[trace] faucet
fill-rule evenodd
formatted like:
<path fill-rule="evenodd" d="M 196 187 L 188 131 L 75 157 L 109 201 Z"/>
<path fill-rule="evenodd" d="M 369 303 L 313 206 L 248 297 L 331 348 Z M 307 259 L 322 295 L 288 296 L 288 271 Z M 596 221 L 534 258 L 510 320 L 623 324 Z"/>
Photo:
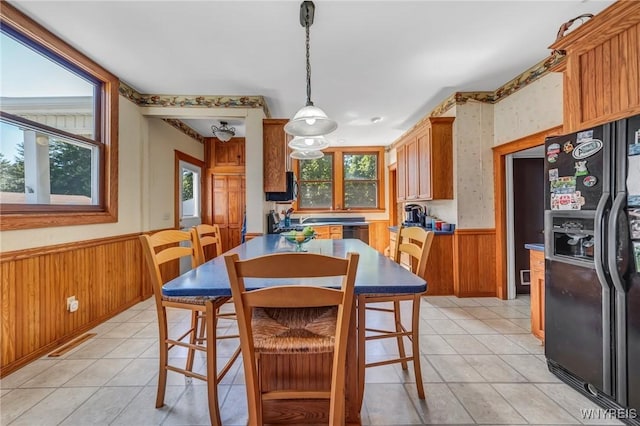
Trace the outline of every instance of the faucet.
<path fill-rule="evenodd" d="M 302 224 L 313 216 L 310 215 L 308 216 L 307 216 L 299 218 L 298 224 Z"/>

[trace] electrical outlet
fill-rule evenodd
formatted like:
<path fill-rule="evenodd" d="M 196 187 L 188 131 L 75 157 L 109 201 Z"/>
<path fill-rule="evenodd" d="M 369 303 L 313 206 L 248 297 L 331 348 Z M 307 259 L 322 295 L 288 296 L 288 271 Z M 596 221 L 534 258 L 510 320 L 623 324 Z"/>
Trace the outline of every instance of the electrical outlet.
<path fill-rule="evenodd" d="M 75 312 L 71 309 L 74 304 L 75 301 L 75 310 L 77 310 L 77 301 L 76 296 L 71 296 L 66 299 L 67 303 L 66 305 L 67 307 L 67 311 L 71 312 Z"/>

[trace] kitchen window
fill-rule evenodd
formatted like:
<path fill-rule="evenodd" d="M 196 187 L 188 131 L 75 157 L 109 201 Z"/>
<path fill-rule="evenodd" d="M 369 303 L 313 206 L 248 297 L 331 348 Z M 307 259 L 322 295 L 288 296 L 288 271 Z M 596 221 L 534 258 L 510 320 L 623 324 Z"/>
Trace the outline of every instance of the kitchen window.
<path fill-rule="evenodd" d="M 295 209 L 299 211 L 330 211 L 335 210 L 362 211 L 383 210 L 384 194 L 384 181 L 383 177 L 384 149 L 380 147 L 352 147 L 327 149 L 321 159 L 295 161 L 294 166 L 297 173 L 299 184 L 299 192 Z"/>
<path fill-rule="evenodd" d="M 0 201 L 1 213 L 0 222 L 2 230 L 110 222 L 117 221 L 117 133 L 118 79 L 72 48 L 8 4 L 3 4 L 0 14 L 0 35 L 2 72 L 0 84 Z"/>

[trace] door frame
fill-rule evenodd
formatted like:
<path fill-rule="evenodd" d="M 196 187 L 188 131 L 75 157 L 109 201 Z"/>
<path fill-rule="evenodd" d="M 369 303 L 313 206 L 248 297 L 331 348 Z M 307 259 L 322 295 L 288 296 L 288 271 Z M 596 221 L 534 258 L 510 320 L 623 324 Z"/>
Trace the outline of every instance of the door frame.
<path fill-rule="evenodd" d="M 179 181 L 181 174 L 180 161 L 189 163 L 201 169 L 199 186 L 200 185 L 201 198 L 200 203 L 200 217 L 204 219 L 204 207 L 208 201 L 209 196 L 205 190 L 204 180 L 205 170 L 205 162 L 178 150 L 174 150 L 174 225 L 175 229 L 180 229 L 180 218 L 181 186 Z"/>
<path fill-rule="evenodd" d="M 495 273 L 496 293 L 497 297 L 504 300 L 508 298 L 507 281 L 507 214 L 506 191 L 507 174 L 506 171 L 506 157 L 507 155 L 543 144 L 546 137 L 559 135 L 563 134 L 563 125 L 559 125 L 512 141 L 504 144 L 493 147 L 494 183 L 494 203 L 495 225 L 496 269 Z"/>
<path fill-rule="evenodd" d="M 397 163 L 394 163 L 388 166 L 388 192 L 387 190 L 388 198 L 389 226 L 393 226 L 398 224 L 397 217 Z"/>

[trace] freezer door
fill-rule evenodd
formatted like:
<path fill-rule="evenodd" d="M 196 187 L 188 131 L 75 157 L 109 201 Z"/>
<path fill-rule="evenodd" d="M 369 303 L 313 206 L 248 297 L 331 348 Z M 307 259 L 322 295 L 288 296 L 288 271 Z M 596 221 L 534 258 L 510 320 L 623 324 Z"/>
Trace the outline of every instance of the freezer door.
<path fill-rule="evenodd" d="M 580 210 L 591 211 L 596 210 L 604 192 L 610 192 L 610 161 L 612 148 L 612 124 L 607 124 L 566 135 L 547 139 L 545 143 L 545 178 L 547 183 L 545 187 L 545 210 L 564 211 L 576 211 Z"/>

